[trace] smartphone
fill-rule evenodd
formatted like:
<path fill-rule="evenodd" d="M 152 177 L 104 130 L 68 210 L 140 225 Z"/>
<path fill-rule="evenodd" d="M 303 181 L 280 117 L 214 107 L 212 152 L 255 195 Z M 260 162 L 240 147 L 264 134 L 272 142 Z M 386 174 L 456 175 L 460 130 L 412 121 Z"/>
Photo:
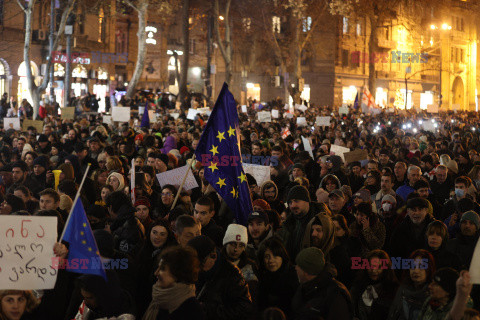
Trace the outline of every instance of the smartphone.
<path fill-rule="evenodd" d="M 294 143 L 293 148 L 295 150 L 298 148 L 299 144 L 298 143 Z"/>

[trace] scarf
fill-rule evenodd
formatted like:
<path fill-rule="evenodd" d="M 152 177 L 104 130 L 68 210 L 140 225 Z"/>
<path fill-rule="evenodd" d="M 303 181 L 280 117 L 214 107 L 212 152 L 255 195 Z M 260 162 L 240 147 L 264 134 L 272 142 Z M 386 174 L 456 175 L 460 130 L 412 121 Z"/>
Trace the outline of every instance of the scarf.
<path fill-rule="evenodd" d="M 169 314 L 176 310 L 184 301 L 192 297 L 195 297 L 195 285 L 190 285 L 182 283 L 175 283 L 173 287 L 164 289 L 162 288 L 156 283 L 153 287 L 152 292 L 152 300 L 142 320 L 153 320 L 157 318 L 158 313 L 161 309 L 168 310 Z"/>

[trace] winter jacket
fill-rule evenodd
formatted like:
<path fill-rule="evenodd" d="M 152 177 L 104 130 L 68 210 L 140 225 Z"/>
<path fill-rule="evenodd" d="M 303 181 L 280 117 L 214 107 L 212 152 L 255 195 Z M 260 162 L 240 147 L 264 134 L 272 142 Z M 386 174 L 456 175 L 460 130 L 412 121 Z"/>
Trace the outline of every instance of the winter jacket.
<path fill-rule="evenodd" d="M 421 309 L 424 302 L 428 297 L 429 293 L 428 288 L 428 283 L 423 288 L 417 289 L 411 286 L 407 285 L 401 285 L 398 289 L 394 300 L 391 306 L 389 311 L 388 320 L 415 320 L 417 319 Z"/>
<path fill-rule="evenodd" d="M 290 319 L 307 320 L 319 319 L 332 320 L 346 320 L 353 319 L 353 306 L 351 297 L 344 285 L 334 279 L 325 269 L 317 277 L 310 281 L 301 284 L 298 288 L 292 300 L 292 307 L 294 316 Z"/>
<path fill-rule="evenodd" d="M 252 302 L 248 287 L 239 269 L 235 266 L 226 260 L 223 256 L 219 255 L 215 266 L 205 274 L 201 275 L 205 278 L 203 284 L 197 285 L 197 299 L 202 305 L 208 319 L 225 320 L 238 320 L 249 319 L 252 311 Z"/>
<path fill-rule="evenodd" d="M 115 242 L 115 248 L 121 252 L 128 254 L 134 257 L 139 253 L 144 243 L 145 237 L 143 231 L 143 227 L 140 221 L 136 218 L 134 214 L 136 210 L 132 206 L 122 205 L 117 213 L 117 217 L 110 226 Z"/>
<path fill-rule="evenodd" d="M 373 225 L 371 225 L 365 230 L 362 225 L 359 225 L 357 221 L 353 222 L 350 226 L 351 235 L 350 236 L 352 240 L 357 243 L 356 252 L 352 252 L 352 256 L 365 256 L 370 251 L 376 249 L 382 249 L 385 241 L 386 233 L 385 226 L 381 222 L 377 220 Z"/>
<path fill-rule="evenodd" d="M 397 257 L 408 258 L 413 251 L 424 247 L 426 240 L 426 231 L 428 224 L 434 220 L 433 218 L 427 215 L 424 221 L 421 225 L 421 230 L 416 234 L 414 225 L 412 221 L 409 216 L 404 219 L 393 232 L 390 241 L 390 251 L 389 249 L 390 256 Z"/>
<path fill-rule="evenodd" d="M 451 309 L 453 305 L 453 298 L 447 305 L 434 309 L 430 306 L 431 298 L 428 298 L 424 303 L 421 310 L 419 315 L 418 320 L 444 320 Z M 473 305 L 472 301 L 469 297 L 469 301 L 467 303 L 467 308 L 471 308 Z"/>
<path fill-rule="evenodd" d="M 177 145 L 176 140 L 174 136 L 169 136 L 165 138 L 164 146 L 160 151 L 165 154 L 167 154 L 173 149 L 177 149 Z"/>
<path fill-rule="evenodd" d="M 274 236 L 274 232 L 271 226 L 268 231 L 263 234 L 259 243 L 256 246 L 252 238 L 253 237 L 249 236 L 249 240 L 247 244 L 246 251 L 247 257 L 252 260 L 256 262 L 258 265 L 258 256 L 257 258 L 258 251 L 262 244 L 268 239 Z"/>
<path fill-rule="evenodd" d="M 275 272 L 264 270 L 259 274 L 258 294 L 257 298 L 259 310 L 260 312 L 269 307 L 276 307 L 281 309 L 288 318 L 292 315 L 291 302 L 299 284 L 297 275 L 294 267 L 288 263 L 283 263 L 281 267 Z"/>
<path fill-rule="evenodd" d="M 461 233 L 457 234 L 457 238 L 448 240 L 446 247 L 448 251 L 453 253 L 457 255 L 460 259 L 462 267 L 469 269 L 470 265 L 472 259 L 476 244 L 479 238 L 479 232 L 477 231 L 476 235 L 472 236 L 465 236 Z"/>
<path fill-rule="evenodd" d="M 204 235 L 208 236 L 211 240 L 213 240 L 217 247 L 222 247 L 223 245 L 223 238 L 225 233 L 222 228 L 222 227 L 218 226 L 212 218 L 209 223 L 201 229 L 201 234 Z"/>
<path fill-rule="evenodd" d="M 156 320 L 191 320 L 189 319 L 202 320 L 207 319 L 201 306 L 197 299 L 195 297 L 191 297 L 183 302 L 176 310 L 169 314 L 167 310 L 159 310 Z"/>

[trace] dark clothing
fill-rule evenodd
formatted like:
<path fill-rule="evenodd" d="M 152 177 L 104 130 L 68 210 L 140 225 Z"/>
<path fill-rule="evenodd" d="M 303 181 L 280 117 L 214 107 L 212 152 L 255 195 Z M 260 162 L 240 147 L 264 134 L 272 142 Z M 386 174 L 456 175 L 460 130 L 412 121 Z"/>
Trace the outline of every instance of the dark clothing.
<path fill-rule="evenodd" d="M 449 200 L 444 204 L 443 209 L 440 216 L 436 217 L 438 219 L 442 221 L 445 221 L 449 216 L 455 212 L 460 213 L 460 209 L 458 203 L 459 201 L 455 195 L 453 198 Z M 480 206 L 475 201 L 473 211 L 478 212 L 476 213 L 480 212 Z M 468 197 L 472 199 L 471 196 L 467 194 L 466 197 Z"/>
<path fill-rule="evenodd" d="M 202 320 L 207 319 L 198 300 L 194 297 L 191 297 L 183 302 L 176 310 L 169 314 L 167 310 L 159 310 L 156 319 L 159 320 L 190 320 L 188 319 Z"/>
<path fill-rule="evenodd" d="M 432 248 L 427 245 L 425 249 L 429 251 L 432 255 L 434 259 L 435 263 L 435 267 L 438 271 L 438 269 L 446 267 L 450 267 L 458 271 L 461 271 L 462 264 L 457 254 L 449 251 L 446 248 L 447 243 L 442 242 L 442 244 L 440 248 L 436 250 Z"/>
<path fill-rule="evenodd" d="M 305 283 L 301 284 L 298 288 L 292 301 L 292 307 L 294 315 L 291 319 L 308 320 L 306 319 L 344 320 L 353 319 L 353 308 L 351 296 L 345 286 L 333 278 L 330 273 L 325 270 L 314 279 Z"/>
<path fill-rule="evenodd" d="M 443 206 L 450 198 L 450 191 L 454 188 L 454 184 L 453 180 L 449 177 L 442 183 L 437 182 L 437 180 L 435 176 L 434 178 L 430 183 L 430 188 L 433 194 L 433 197 L 437 200 L 439 204 Z"/>
<path fill-rule="evenodd" d="M 469 269 L 472 258 L 475 248 L 477 242 L 479 238 L 478 230 L 475 236 L 465 236 L 461 233 L 457 234 L 457 238 L 451 239 L 447 242 L 447 250 L 451 252 L 456 254 L 459 258 L 463 268 Z"/>
<path fill-rule="evenodd" d="M 430 222 L 434 221 L 434 219 L 427 215 L 423 223 L 419 226 L 415 226 L 409 216 L 404 219 L 393 232 L 390 242 L 390 248 L 389 252 L 390 256 L 397 257 L 408 258 L 409 256 L 414 250 L 423 248 L 426 242 L 426 231 L 427 227 Z M 420 228 L 422 230 L 414 230 Z"/>
<path fill-rule="evenodd" d="M 140 251 L 144 242 L 144 235 L 141 227 L 141 222 L 133 215 L 136 211 L 134 207 L 123 205 L 116 213 L 117 217 L 110 226 L 115 242 L 115 249 L 135 257 Z"/>
<path fill-rule="evenodd" d="M 239 269 L 235 266 L 226 260 L 223 256 L 219 255 L 215 266 L 207 272 L 201 274 L 203 279 L 199 279 L 196 286 L 198 299 L 201 303 L 208 319 L 225 320 L 249 319 L 252 311 L 252 302 L 249 291 L 248 286 Z"/>
<path fill-rule="evenodd" d="M 396 293 L 397 288 L 397 284 L 395 283 L 384 281 L 376 282 L 372 282 L 364 272 L 360 274 L 361 277 L 357 278 L 358 281 L 352 286 L 351 293 L 354 305 L 356 317 L 361 320 L 382 320 L 387 319 L 388 314 Z M 367 306 L 364 300 L 364 292 L 367 291 L 375 291 L 378 297 L 374 299 L 373 294 L 366 294 L 371 297 L 370 306 Z M 369 280 L 363 280 L 365 276 Z"/>
<path fill-rule="evenodd" d="M 279 270 L 272 272 L 265 270 L 259 274 L 258 296 L 257 298 L 259 310 L 262 311 L 269 307 L 276 307 L 282 310 L 289 319 L 292 315 L 291 302 L 299 284 L 297 275 L 294 267 L 287 263 L 283 263 Z"/>
<path fill-rule="evenodd" d="M 214 241 L 217 247 L 221 247 L 223 246 L 223 242 L 224 232 L 222 228 L 216 224 L 214 220 L 212 218 L 209 223 L 201 229 L 201 234 L 204 235 L 208 236 L 210 239 Z"/>
<path fill-rule="evenodd" d="M 29 176 L 27 176 L 27 177 L 23 182 L 19 183 L 15 183 L 10 186 L 7 190 L 6 194 L 13 194 L 15 189 L 19 186 L 23 185 L 23 186 L 27 187 L 35 198 L 39 199 L 39 193 L 45 189 Z"/>
<path fill-rule="evenodd" d="M 394 300 L 390 308 L 388 320 L 410 320 L 417 319 L 420 312 L 422 308 L 423 302 L 427 299 L 429 295 L 428 288 L 428 283 L 425 286 L 419 289 L 413 287 L 408 285 L 401 285 L 398 289 Z"/>
<path fill-rule="evenodd" d="M 352 173 L 348 176 L 349 184 L 352 190 L 353 195 L 355 193 L 364 186 L 365 180 L 362 176 L 359 176 Z"/>

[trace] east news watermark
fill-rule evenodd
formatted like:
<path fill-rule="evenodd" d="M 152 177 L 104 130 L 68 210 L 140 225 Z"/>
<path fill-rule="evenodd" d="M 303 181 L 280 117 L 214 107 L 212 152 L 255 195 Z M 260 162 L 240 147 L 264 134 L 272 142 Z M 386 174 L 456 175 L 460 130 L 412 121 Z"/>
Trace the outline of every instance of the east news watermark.
<path fill-rule="evenodd" d="M 351 257 L 352 264 L 351 269 L 357 270 L 368 269 L 388 269 L 390 259 L 375 259 L 370 260 L 365 258 L 357 257 Z M 406 270 L 415 269 L 428 269 L 428 259 L 406 259 L 399 257 L 391 257 L 391 268 L 394 269 Z"/>
<path fill-rule="evenodd" d="M 427 63 L 429 58 L 429 53 L 424 53 L 402 52 L 397 50 L 398 51 L 384 52 L 376 52 L 370 53 L 358 51 L 351 52 L 351 63 L 355 64 L 372 63 Z"/>

